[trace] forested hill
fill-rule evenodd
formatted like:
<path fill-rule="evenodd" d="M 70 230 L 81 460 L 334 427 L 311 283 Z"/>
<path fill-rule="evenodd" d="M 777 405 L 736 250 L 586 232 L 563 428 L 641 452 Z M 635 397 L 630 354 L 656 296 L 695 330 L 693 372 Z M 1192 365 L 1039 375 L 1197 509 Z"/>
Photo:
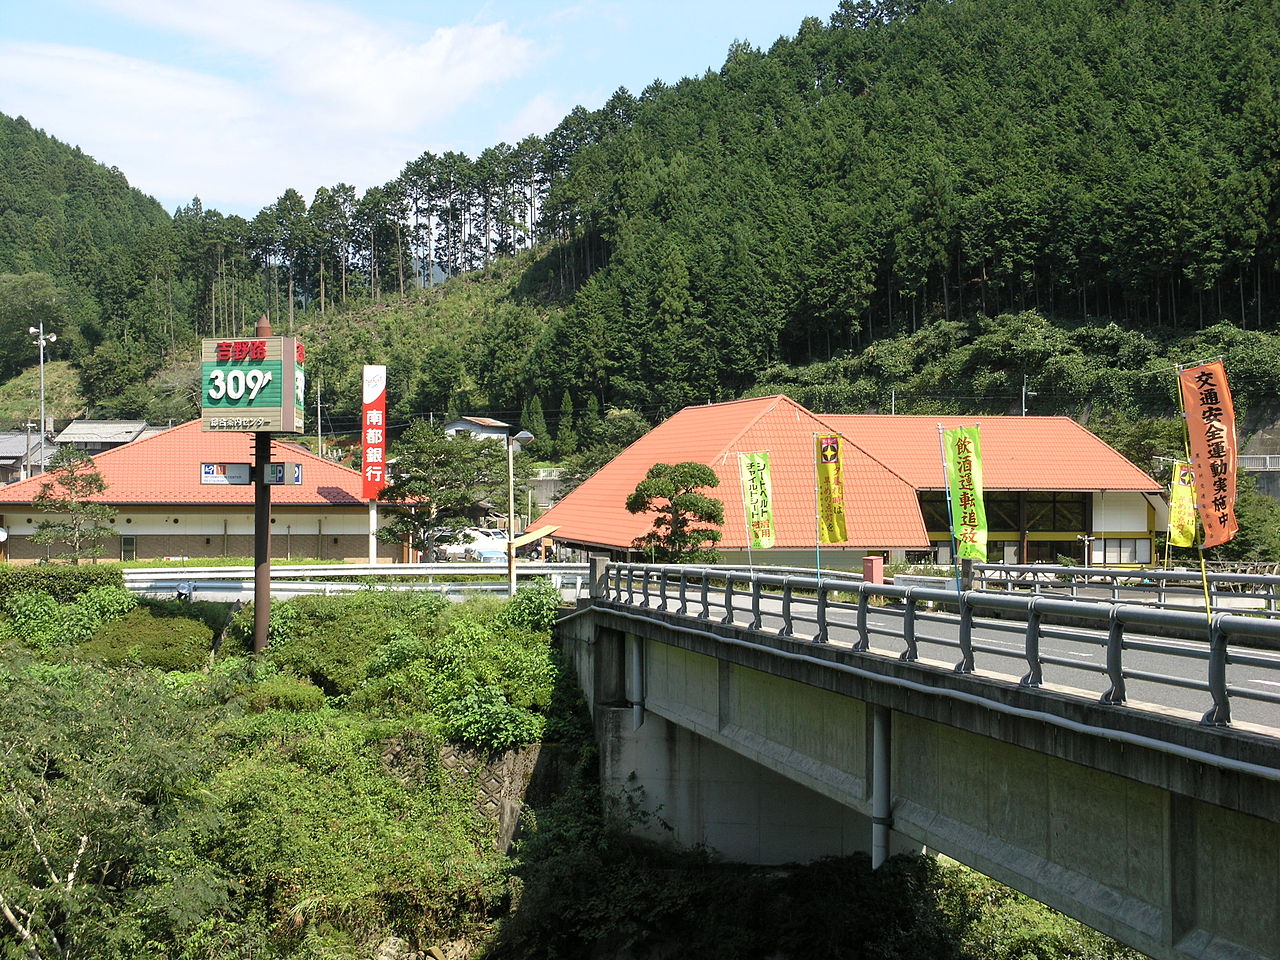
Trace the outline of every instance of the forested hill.
<path fill-rule="evenodd" d="M 134 253 L 79 272 L 66 252 L 55 281 L 85 288 L 98 313 L 72 317 L 68 346 L 96 411 L 146 416 L 157 398 L 122 381 L 156 376 L 165 351 L 189 357 L 195 338 L 246 329 L 260 311 L 314 343 L 312 374 L 336 423 L 353 407 L 359 363 L 389 362 L 401 418 L 464 406 L 515 419 L 536 400 L 544 409 L 631 406 L 653 419 L 681 406 L 779 386 L 827 409 L 936 409 L 942 402 L 977 411 L 1015 409 L 1024 381 L 1036 412 L 1082 412 L 1082 402 L 1130 415 L 1168 405 L 1170 390 L 1143 379 L 1196 351 L 1224 352 L 1253 366 L 1241 384 L 1246 400 L 1279 392 L 1259 358 L 1273 355 L 1280 251 L 1280 0 L 974 0 L 842 3 L 826 22 L 809 18 L 766 51 L 735 43 L 720 70 L 635 94 L 620 89 L 599 110 L 575 109 L 546 137 L 490 147 L 474 159 L 455 152 L 411 158 L 397 179 L 360 195 L 343 183 L 319 190 L 310 202 L 291 189 L 250 222 L 191 204 L 153 234 L 133 214 Z M 25 253 L 0 269 L 27 269 L 42 262 Z M 449 276 L 441 291 L 414 291 Z"/>

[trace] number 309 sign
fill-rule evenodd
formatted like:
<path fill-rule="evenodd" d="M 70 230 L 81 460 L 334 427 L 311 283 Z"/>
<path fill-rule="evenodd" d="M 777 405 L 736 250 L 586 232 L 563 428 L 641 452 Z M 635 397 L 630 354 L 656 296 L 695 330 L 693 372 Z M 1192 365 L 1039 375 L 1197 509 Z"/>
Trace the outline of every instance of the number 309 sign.
<path fill-rule="evenodd" d="M 202 342 L 202 418 L 204 431 L 235 432 L 303 432 L 303 408 L 305 384 L 303 346 L 294 338 L 269 337 L 234 339 L 207 339 Z"/>

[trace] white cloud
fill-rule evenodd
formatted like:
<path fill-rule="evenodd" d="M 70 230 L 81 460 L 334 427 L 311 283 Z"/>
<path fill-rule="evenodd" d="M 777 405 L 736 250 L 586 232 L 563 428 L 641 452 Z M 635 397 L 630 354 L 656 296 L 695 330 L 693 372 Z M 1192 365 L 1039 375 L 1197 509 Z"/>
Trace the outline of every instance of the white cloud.
<path fill-rule="evenodd" d="M 532 60 L 532 42 L 513 34 L 504 22 L 423 28 L 402 24 L 388 26 L 332 4 L 302 0 L 186 0 L 98 0 L 104 6 L 148 26 L 177 33 L 213 53 L 223 51 L 252 59 L 274 89 L 288 93 L 294 108 L 312 113 L 314 120 L 355 130 L 405 131 L 451 114 L 494 86 L 520 74 Z"/>
<path fill-rule="evenodd" d="M 530 134 L 544 135 L 554 129 L 572 108 L 550 91 L 544 91 L 531 98 L 504 127 L 502 133 L 502 139 L 513 145 Z"/>

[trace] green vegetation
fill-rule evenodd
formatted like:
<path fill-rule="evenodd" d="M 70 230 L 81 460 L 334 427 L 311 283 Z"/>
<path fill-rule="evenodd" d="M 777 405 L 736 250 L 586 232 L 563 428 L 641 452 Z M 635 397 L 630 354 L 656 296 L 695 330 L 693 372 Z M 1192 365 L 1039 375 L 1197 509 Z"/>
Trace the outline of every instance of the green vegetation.
<path fill-rule="evenodd" d="M 278 960 L 370 956 L 394 937 L 416 952 L 461 937 L 489 958 L 698 955 L 712 958 L 839 957 L 1133 960 L 1136 955 L 983 877 L 928 858 L 898 858 L 873 875 L 865 856 L 763 870 L 722 863 L 707 854 L 634 839 L 627 830 L 640 807 L 619 796 L 606 816 L 595 777 L 598 755 L 576 678 L 558 666 L 547 640 L 560 600 L 547 585 L 522 590 L 514 600 L 448 605 L 436 598 L 375 592 L 353 597 L 298 599 L 273 608 L 270 648 L 261 659 L 245 657 L 251 620 L 220 605 L 143 601 L 101 584 L 62 602 L 35 592 L 12 594 L 0 615 L 0 951 L 32 960 L 139 958 L 193 960 L 249 955 Z M 495 850 L 493 823 L 476 811 L 474 779 L 442 763 L 443 745 L 471 745 L 482 757 L 540 739 L 541 799 L 528 809 L 514 860 Z M 211 657 L 210 637 L 226 635 Z"/>
<path fill-rule="evenodd" d="M 572 457 L 585 450 L 591 410 L 632 409 L 651 421 L 687 404 L 781 387 L 815 409 L 1001 412 L 1017 407 L 1025 374 L 1035 413 L 1069 413 L 1132 433 L 1135 411 L 1153 428 L 1133 444 L 1169 449 L 1157 420 L 1172 413 L 1168 366 L 1222 353 L 1245 407 L 1275 394 L 1276 196 L 1280 195 L 1280 102 L 1276 89 L 1280 10 L 1275 0 L 1150 2 L 955 0 L 905 4 L 842 0 L 826 21 L 808 17 L 766 51 L 735 42 L 719 69 L 572 110 L 548 136 L 492 146 L 473 158 L 452 151 L 409 159 L 398 177 L 359 196 L 345 183 L 320 189 L 310 200 L 290 189 L 251 220 L 224 216 L 194 200 L 169 217 L 111 172 L 17 119 L 0 118 L 0 174 L 6 210 L 0 245 L 0 322 L 23 325 L 39 307 L 60 333 L 51 359 L 74 363 L 90 410 L 102 415 L 188 416 L 192 410 L 196 337 L 238 335 L 264 311 L 280 331 L 304 336 L 329 431 L 354 430 L 363 362 L 388 363 L 392 422 L 401 428 L 426 413 L 486 410 L 535 432 L 539 456 Z M 24 337 L 1 338 L 0 372 L 31 365 Z"/>
<path fill-rule="evenodd" d="M 699 491 L 717 487 L 720 480 L 710 467 L 695 461 L 673 464 L 658 463 L 651 467 L 626 501 L 628 512 L 636 514 L 653 512 L 654 516 L 652 530 L 635 540 L 632 548 L 648 553 L 651 562 L 692 563 L 716 563 L 720 556 L 714 545 L 720 541 L 722 534 L 718 527 L 724 523 L 723 502 Z"/>
<path fill-rule="evenodd" d="M 53 516 L 39 521 L 31 538 L 33 543 L 45 545 L 57 543 L 65 544 L 66 550 L 56 556 L 78 565 L 83 558 L 96 558 L 102 555 L 105 540 L 115 535 L 115 531 L 107 525 L 116 515 L 115 508 L 98 501 L 107 488 L 90 455 L 70 445 L 62 445 L 49 462 L 48 470 L 32 503 L 35 508 Z"/>
<path fill-rule="evenodd" d="M 513 601 L 449 605 L 437 597 L 375 592 L 350 597 L 301 599 L 273 607 L 270 650 L 259 660 L 244 657 L 252 613 L 228 618 L 226 605 L 139 601 L 118 587 L 98 585 L 61 602 L 38 591 L 10 592 L 0 610 L 0 749 L 6 758 L 0 794 L 0 952 L 32 958 L 209 958 L 242 955 L 283 958 L 368 955 L 388 936 L 421 946 L 483 931 L 506 899 L 506 863 L 493 845 L 493 825 L 475 810 L 473 781 L 442 766 L 438 750 L 447 741 L 488 754 L 526 744 L 542 734 L 557 673 L 547 632 L 560 598 L 547 586 L 527 588 Z"/>

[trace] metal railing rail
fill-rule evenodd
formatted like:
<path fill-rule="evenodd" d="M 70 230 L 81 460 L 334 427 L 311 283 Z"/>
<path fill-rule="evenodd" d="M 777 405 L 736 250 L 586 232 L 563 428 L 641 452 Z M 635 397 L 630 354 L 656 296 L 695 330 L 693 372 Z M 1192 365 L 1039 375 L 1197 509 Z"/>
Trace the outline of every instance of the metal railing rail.
<path fill-rule="evenodd" d="M 979 564 L 973 564 L 974 586 L 980 589 L 1062 596 L 1075 599 L 1120 601 L 1168 609 L 1204 610 L 1203 582 L 1200 571 L 1061 566 L 1042 564 Z M 1264 616 L 1280 618 L 1280 576 L 1261 574 L 1207 573 L 1210 607 L 1215 612 L 1248 611 Z"/>
<path fill-rule="evenodd" d="M 278 596 L 331 595 L 369 590 L 415 590 L 454 593 L 506 591 L 507 571 L 503 564 L 443 562 L 424 564 L 337 564 L 273 565 L 271 570 L 272 594 Z M 173 594 L 181 583 L 190 584 L 192 597 L 198 598 L 199 593 L 252 591 L 255 570 L 249 566 L 129 568 L 123 571 L 125 588 L 139 594 Z M 522 562 L 517 565 L 517 580 L 548 579 L 555 588 L 580 596 L 585 593 L 589 565 L 582 563 Z"/>
<path fill-rule="evenodd" d="M 1204 613 L 1111 602 L 1089 602 L 1034 594 L 875 584 L 839 574 L 779 573 L 755 569 L 610 563 L 606 566 L 602 599 L 687 616 L 699 621 L 731 624 L 818 643 L 830 643 L 838 633 L 856 651 L 872 651 L 872 637 L 888 641 L 888 653 L 908 662 L 919 659 L 919 644 L 927 641 L 956 651 L 954 672 L 978 675 L 978 657 L 1018 661 L 1023 686 L 1038 687 L 1045 682 L 1045 666 L 1080 670 L 1103 676 L 1108 686 L 1099 699 L 1105 704 L 1125 704 L 1128 680 L 1204 692 L 1212 703 L 1201 722 L 1216 725 L 1230 724 L 1232 697 L 1280 705 L 1280 693 L 1232 685 L 1228 682 L 1228 665 L 1239 664 L 1273 673 L 1280 691 L 1280 658 L 1231 645 L 1247 638 L 1280 647 L 1280 621 L 1220 613 L 1207 620 Z M 1136 667 L 1124 657 L 1129 651 L 1152 653 L 1180 661 L 1199 661 L 1204 668 L 1191 676 Z M 1040 642 L 1048 636 L 1102 649 L 1106 657 L 1103 666 L 1083 658 L 1043 655 Z M 1022 649 L 1010 649 L 974 636 L 980 622 L 984 636 L 1007 634 L 1019 636 Z M 867 616 L 870 608 L 893 619 L 892 626 L 876 625 Z M 1201 640 L 1190 644 L 1160 637 L 1161 631 Z M 1066 623 L 1045 624 L 1046 617 Z M 938 631 L 944 625 L 955 637 Z"/>

